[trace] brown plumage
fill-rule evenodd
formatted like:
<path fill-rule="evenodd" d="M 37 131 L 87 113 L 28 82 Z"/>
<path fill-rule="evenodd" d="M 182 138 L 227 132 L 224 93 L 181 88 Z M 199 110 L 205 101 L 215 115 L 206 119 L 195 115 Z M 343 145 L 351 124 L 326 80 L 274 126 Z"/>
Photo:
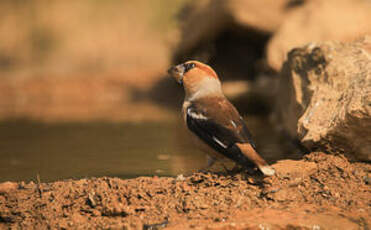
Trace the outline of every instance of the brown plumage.
<path fill-rule="evenodd" d="M 172 67 L 169 72 L 178 82 L 183 84 L 185 92 L 185 99 L 183 105 L 183 116 L 187 127 L 197 138 L 203 147 L 202 149 L 214 158 L 226 157 L 243 166 L 248 167 L 253 163 L 266 175 L 274 175 L 274 170 L 258 154 L 250 134 L 244 121 L 236 109 L 225 97 L 221 89 L 221 84 L 215 71 L 210 67 L 202 63 L 195 61 L 191 61 Z"/>

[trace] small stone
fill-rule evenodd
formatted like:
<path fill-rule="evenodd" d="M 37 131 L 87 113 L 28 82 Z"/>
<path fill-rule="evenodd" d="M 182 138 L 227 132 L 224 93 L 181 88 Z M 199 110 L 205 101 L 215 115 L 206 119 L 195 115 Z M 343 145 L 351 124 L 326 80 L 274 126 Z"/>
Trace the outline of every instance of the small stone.
<path fill-rule="evenodd" d="M 95 208 L 96 207 L 95 194 L 96 193 L 89 193 L 87 201 L 88 204 L 91 208 Z"/>
<path fill-rule="evenodd" d="M 185 179 L 186 178 L 182 175 L 184 174 L 179 174 L 176 179 L 178 181 L 184 181 Z"/>
<path fill-rule="evenodd" d="M 9 182 L 4 182 L 0 184 L 0 193 L 8 193 L 13 190 L 16 190 L 18 188 L 18 184 L 14 182 L 11 182 L 7 181 Z"/>
<path fill-rule="evenodd" d="M 363 179 L 365 183 L 365 184 L 370 185 L 371 183 L 371 178 L 367 175 L 368 176 L 364 176 Z"/>

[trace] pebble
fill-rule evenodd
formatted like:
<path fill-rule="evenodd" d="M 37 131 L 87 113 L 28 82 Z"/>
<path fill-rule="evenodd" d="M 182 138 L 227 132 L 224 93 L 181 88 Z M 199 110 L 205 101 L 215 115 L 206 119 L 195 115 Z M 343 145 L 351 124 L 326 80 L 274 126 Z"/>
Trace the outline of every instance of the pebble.
<path fill-rule="evenodd" d="M 14 182 L 8 182 L 10 181 L 6 182 L 0 183 L 0 193 L 7 193 L 18 188 L 18 184 Z"/>
<path fill-rule="evenodd" d="M 184 178 L 183 174 L 181 174 L 177 176 L 176 180 L 179 181 L 184 181 L 185 180 L 185 176 Z"/>

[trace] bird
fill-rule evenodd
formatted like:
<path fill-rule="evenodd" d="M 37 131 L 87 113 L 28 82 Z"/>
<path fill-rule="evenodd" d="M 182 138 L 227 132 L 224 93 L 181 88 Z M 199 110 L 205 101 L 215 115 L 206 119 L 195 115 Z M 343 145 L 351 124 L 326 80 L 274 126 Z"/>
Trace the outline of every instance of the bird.
<path fill-rule="evenodd" d="M 218 160 L 222 161 L 226 158 L 232 160 L 236 165 L 248 169 L 255 166 L 266 176 L 271 176 L 275 174 L 275 170 L 258 154 L 250 133 L 244 120 L 237 110 L 223 94 L 221 82 L 215 71 L 208 65 L 195 60 L 191 60 L 171 67 L 168 71 L 169 75 L 174 78 L 177 82 L 183 86 L 185 94 L 182 109 L 183 118 L 185 125 L 193 135 L 197 145 L 202 150 L 207 153 L 208 159 L 207 168 L 212 166 Z"/>

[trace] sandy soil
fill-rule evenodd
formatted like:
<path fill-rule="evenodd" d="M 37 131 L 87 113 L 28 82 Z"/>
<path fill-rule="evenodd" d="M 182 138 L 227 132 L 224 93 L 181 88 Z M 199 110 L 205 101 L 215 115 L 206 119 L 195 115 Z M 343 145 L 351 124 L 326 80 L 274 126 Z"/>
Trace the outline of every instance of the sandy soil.
<path fill-rule="evenodd" d="M 241 173 L 230 175 L 222 173 L 198 173 L 188 176 L 180 175 L 176 178 L 164 177 L 142 177 L 126 180 L 115 178 L 97 178 L 59 181 L 52 183 L 18 183 L 8 182 L 0 184 L 0 229 L 33 229 L 96 229 L 159 229 L 164 227 L 170 229 L 369 229 L 371 225 L 371 217 L 370 199 L 371 195 L 370 182 L 371 165 L 364 163 L 350 163 L 342 156 L 327 155 L 323 153 L 310 153 L 302 161 L 284 160 L 273 165 L 277 172 L 276 177 L 264 178 L 258 174 L 248 175 Z"/>

